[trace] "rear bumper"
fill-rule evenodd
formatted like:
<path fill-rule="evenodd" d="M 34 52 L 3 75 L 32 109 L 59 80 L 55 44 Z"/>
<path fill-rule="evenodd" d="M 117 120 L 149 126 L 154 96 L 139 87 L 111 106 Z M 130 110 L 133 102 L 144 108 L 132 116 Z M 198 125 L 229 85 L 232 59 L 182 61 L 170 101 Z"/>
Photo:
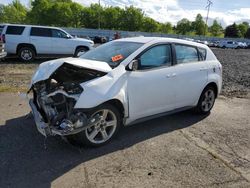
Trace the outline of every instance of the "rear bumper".
<path fill-rule="evenodd" d="M 0 52 L 0 59 L 6 57 L 7 56 L 7 52 Z"/>

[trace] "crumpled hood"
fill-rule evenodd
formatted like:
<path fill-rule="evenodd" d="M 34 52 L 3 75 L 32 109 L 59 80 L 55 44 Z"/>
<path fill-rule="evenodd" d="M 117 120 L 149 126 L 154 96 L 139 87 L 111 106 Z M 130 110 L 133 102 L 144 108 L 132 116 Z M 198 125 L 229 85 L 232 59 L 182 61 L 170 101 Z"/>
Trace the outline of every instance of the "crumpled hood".
<path fill-rule="evenodd" d="M 106 72 L 106 73 L 112 70 L 112 68 L 107 64 L 109 63 L 97 61 L 84 59 L 78 58 L 61 58 L 63 59 L 58 59 L 45 62 L 39 65 L 38 69 L 37 70 L 33 76 L 31 81 L 31 85 L 32 85 L 37 82 L 48 79 L 59 67 L 65 63 L 66 63 L 80 67 L 82 67 L 88 69 L 96 70 L 102 72 Z"/>

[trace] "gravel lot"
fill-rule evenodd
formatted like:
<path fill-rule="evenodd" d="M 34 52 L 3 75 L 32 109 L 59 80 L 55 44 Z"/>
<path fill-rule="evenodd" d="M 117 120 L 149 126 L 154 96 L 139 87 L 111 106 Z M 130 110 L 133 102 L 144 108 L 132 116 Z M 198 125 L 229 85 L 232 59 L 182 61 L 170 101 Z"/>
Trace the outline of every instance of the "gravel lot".
<path fill-rule="evenodd" d="M 198 116 L 189 111 L 163 117 L 122 129 L 119 135 L 108 145 L 95 149 L 72 146 L 58 137 L 50 137 L 46 139 L 37 132 L 32 116 L 27 115 L 30 110 L 26 102 L 18 97 L 17 91 L 25 91 L 31 76 L 41 60 L 28 64 L 21 64 L 14 59 L 10 59 L 0 63 L 0 92 L 0 103 L 0 187 L 22 187 L 26 188 L 31 187 L 81 187 L 85 188 L 102 187 L 158 187 L 215 187 L 250 188 L 250 182 L 250 50 L 213 49 L 217 57 L 222 62 L 224 80 L 222 94 L 217 100 L 210 116 Z"/>
<path fill-rule="evenodd" d="M 213 51 L 223 66 L 223 85 L 222 94 L 228 96 L 246 97 L 248 96 L 249 98 L 250 88 L 250 49 L 242 49 L 238 50 L 232 49 L 224 49 L 214 48 Z"/>

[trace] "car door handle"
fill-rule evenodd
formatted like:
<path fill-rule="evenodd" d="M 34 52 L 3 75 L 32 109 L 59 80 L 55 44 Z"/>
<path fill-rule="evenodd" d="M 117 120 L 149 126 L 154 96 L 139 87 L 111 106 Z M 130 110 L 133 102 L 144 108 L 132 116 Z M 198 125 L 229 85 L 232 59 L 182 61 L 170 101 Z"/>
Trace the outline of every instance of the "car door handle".
<path fill-rule="evenodd" d="M 200 71 L 204 71 L 208 69 L 206 67 L 202 67 L 201 66 Z"/>
<path fill-rule="evenodd" d="M 166 75 L 166 78 L 171 78 L 176 76 L 176 73 L 173 73 Z"/>

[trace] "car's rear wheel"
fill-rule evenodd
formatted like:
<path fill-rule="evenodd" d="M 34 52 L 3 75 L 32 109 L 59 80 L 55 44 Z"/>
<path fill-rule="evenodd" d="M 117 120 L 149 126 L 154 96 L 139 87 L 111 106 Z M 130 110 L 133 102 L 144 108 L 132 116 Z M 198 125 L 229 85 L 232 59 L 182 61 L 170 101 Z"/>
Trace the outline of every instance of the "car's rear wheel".
<path fill-rule="evenodd" d="M 88 51 L 89 50 L 85 47 L 78 47 L 75 52 L 74 57 L 79 57 Z"/>
<path fill-rule="evenodd" d="M 196 107 L 196 112 L 200 114 L 208 114 L 211 110 L 213 108 L 216 97 L 215 89 L 213 87 L 209 86 L 207 87 L 203 90 L 203 91 L 201 95 L 198 103 Z"/>
<path fill-rule="evenodd" d="M 21 47 L 18 51 L 18 55 L 21 60 L 27 62 L 32 61 L 35 57 L 35 52 L 32 48 L 28 47 Z"/>
<path fill-rule="evenodd" d="M 121 125 L 121 115 L 117 109 L 113 105 L 107 104 L 103 104 L 98 107 L 90 113 L 89 117 L 93 117 L 97 115 L 101 116 L 101 121 L 95 124 L 82 132 L 78 133 L 79 134 L 69 136 L 68 139 L 71 143 L 79 145 L 98 146 L 104 145 L 105 144 L 109 142 L 117 133 Z"/>

